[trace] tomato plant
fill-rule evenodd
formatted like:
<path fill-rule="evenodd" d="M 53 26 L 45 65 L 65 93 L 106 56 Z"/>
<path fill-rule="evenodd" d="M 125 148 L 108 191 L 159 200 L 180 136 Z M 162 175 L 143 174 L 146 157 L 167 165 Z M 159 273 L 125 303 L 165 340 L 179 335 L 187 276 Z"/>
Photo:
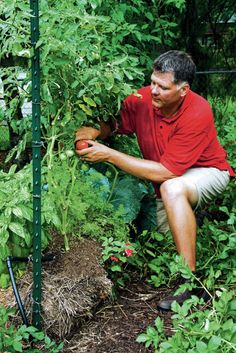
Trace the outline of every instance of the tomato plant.
<path fill-rule="evenodd" d="M 74 131 L 83 124 L 97 125 L 101 120 L 108 121 L 116 117 L 123 99 L 130 93 L 144 84 L 145 72 L 149 74 L 154 56 L 154 47 L 160 44 L 164 35 L 165 43 L 173 38 L 175 31 L 175 24 L 163 15 L 163 7 L 172 8 L 178 13 L 185 0 L 172 1 L 166 0 L 151 3 L 140 0 L 125 2 L 115 2 L 111 0 L 77 1 L 70 2 L 64 0 L 60 1 L 40 1 L 40 39 L 37 45 L 40 49 L 41 79 L 41 95 L 42 127 L 43 137 L 46 143 L 52 143 L 54 138 L 61 141 L 67 149 L 73 148 Z M 4 119 L 8 121 L 15 134 L 21 135 L 20 144 L 12 151 L 10 158 L 23 151 L 31 133 L 31 119 L 18 119 L 17 113 L 25 100 L 30 100 L 31 94 L 31 77 L 29 66 L 31 60 L 29 26 L 30 20 L 28 0 L 14 0 L 14 7 L 10 1 L 0 2 L 1 22 L 2 30 L 0 34 L 0 58 L 3 63 L 1 78 L 3 82 L 4 92 L 4 99 L 7 104 Z M 24 79 L 19 81 L 19 73 L 24 75 Z"/>

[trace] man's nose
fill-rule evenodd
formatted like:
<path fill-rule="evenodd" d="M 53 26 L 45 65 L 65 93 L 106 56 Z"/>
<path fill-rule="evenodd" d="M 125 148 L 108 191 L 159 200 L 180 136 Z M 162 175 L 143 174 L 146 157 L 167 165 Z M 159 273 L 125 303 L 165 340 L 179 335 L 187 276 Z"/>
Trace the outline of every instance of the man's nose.
<path fill-rule="evenodd" d="M 151 88 L 152 95 L 153 94 L 158 94 L 159 93 L 159 89 L 157 85 L 153 85 Z"/>

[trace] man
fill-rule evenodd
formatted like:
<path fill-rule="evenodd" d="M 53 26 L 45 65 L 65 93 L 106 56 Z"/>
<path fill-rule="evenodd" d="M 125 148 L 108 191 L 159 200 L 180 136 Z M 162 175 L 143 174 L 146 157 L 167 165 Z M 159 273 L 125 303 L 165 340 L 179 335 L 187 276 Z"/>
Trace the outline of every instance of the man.
<path fill-rule="evenodd" d="M 104 139 L 113 132 L 108 124 L 102 123 L 99 131 L 90 127 L 83 127 L 76 131 L 76 140 L 87 139 L 90 147 L 80 151 L 76 151 L 81 158 L 89 162 L 97 162 L 106 161 L 139 178 L 148 180 L 153 183 L 157 197 L 157 220 L 160 232 L 165 232 L 170 228 L 178 253 L 182 255 L 186 263 L 192 271 L 196 271 L 196 222 L 194 211 L 205 203 L 210 201 L 225 190 L 231 176 L 236 176 L 226 160 L 226 153 L 219 143 L 214 125 L 212 110 L 206 100 L 192 91 L 190 87 L 195 75 L 196 67 L 191 57 L 186 53 L 180 51 L 172 50 L 159 56 L 154 62 L 150 86 L 139 89 L 137 94 L 133 94 L 126 98 L 121 109 L 121 119 L 115 132 L 123 134 L 135 133 L 144 159 L 140 159 L 117 151 L 95 141 L 96 138 Z M 192 295 L 187 291 L 177 296 L 172 295 L 159 302 L 158 307 L 163 310 L 169 310 L 174 300 L 181 303 Z"/>

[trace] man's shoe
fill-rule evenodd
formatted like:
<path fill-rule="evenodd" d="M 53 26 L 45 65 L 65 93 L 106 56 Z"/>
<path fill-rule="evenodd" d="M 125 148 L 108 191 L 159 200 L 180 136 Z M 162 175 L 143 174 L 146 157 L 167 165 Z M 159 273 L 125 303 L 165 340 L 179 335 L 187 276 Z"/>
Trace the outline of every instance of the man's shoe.
<path fill-rule="evenodd" d="M 171 294 L 160 301 L 159 301 L 156 308 L 162 311 L 170 311 L 172 303 L 175 301 L 180 304 L 183 304 L 185 300 L 189 299 L 193 293 L 188 290 L 187 290 L 182 293 L 177 295 Z"/>
<path fill-rule="evenodd" d="M 209 294 L 202 288 L 195 288 L 191 290 L 188 290 L 188 289 L 181 293 L 182 294 L 174 295 L 175 291 L 176 293 L 177 288 L 176 288 L 173 293 L 164 298 L 160 301 L 159 301 L 156 308 L 162 311 L 171 311 L 171 306 L 174 301 L 175 301 L 179 304 L 183 304 L 186 300 L 191 298 L 192 295 L 195 295 L 201 298 L 205 301 L 208 301 L 210 298 Z M 189 282 L 187 281 L 185 280 L 185 282 Z"/>

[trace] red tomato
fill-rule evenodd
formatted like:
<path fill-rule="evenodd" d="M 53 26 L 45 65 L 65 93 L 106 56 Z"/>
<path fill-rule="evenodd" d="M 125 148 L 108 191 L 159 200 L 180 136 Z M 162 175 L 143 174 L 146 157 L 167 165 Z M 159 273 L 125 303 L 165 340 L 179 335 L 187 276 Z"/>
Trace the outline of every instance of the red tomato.
<path fill-rule="evenodd" d="M 88 143 L 87 142 L 83 140 L 80 140 L 76 142 L 76 150 L 81 150 L 89 147 Z"/>

